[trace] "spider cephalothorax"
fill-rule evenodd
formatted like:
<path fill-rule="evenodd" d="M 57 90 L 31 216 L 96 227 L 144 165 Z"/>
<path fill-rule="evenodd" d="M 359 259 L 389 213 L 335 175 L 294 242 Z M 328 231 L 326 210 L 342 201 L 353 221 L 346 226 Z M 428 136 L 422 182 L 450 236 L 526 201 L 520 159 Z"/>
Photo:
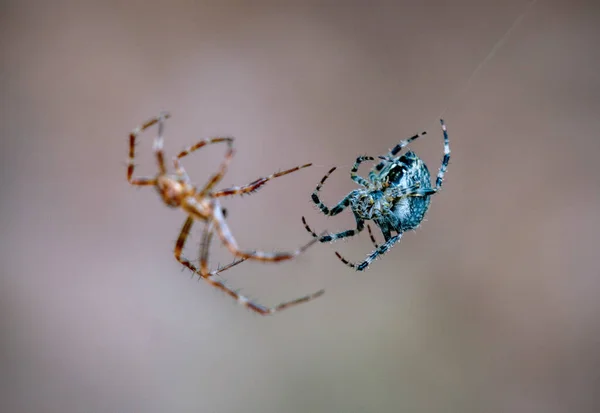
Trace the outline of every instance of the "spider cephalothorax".
<path fill-rule="evenodd" d="M 357 224 L 356 229 L 320 236 L 310 229 L 304 217 L 301 217 L 306 229 L 321 242 L 329 242 L 353 236 L 362 231 L 366 221 L 372 220 L 381 230 L 385 240 L 385 244 L 377 245 L 369 227 L 371 238 L 376 248 L 363 262 L 356 264 L 349 262 L 336 252 L 336 254 L 344 263 L 358 271 L 364 270 L 374 259 L 383 254 L 399 241 L 405 231 L 417 228 L 422 221 L 430 205 L 430 196 L 434 194 L 441 188 L 450 157 L 449 139 L 444 122 L 441 120 L 444 143 L 444 156 L 436 179 L 435 188 L 432 188 L 429 170 L 425 164 L 414 152 L 409 151 L 398 157 L 399 152 L 411 142 L 426 133 L 417 134 L 410 138 L 402 141 L 385 156 L 379 156 L 380 162 L 373 167 L 367 179 L 358 176 L 357 172 L 360 164 L 365 161 L 375 161 L 374 157 L 366 156 L 358 157 L 351 171 L 351 179 L 362 187 L 351 192 L 334 207 L 330 209 L 321 202 L 318 195 L 322 186 L 329 176 L 336 168 L 332 168 L 322 179 L 312 195 L 312 200 L 325 215 L 334 216 L 349 207 L 353 213 Z"/>

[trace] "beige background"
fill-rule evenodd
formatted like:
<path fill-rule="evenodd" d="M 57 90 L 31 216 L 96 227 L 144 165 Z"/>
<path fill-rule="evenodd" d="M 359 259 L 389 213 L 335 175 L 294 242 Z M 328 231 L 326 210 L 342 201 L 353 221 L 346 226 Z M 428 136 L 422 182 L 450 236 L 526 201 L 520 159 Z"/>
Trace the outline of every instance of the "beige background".
<path fill-rule="evenodd" d="M 178 2 L 2 2 L 0 13 L 1 70 L 0 315 L 0 411 L 5 412 L 461 412 L 597 412 L 600 383 L 599 271 L 600 193 L 597 164 L 600 153 L 600 7 L 598 3 L 540 0 L 478 75 L 468 83 L 470 74 L 525 8 L 527 1 L 429 1 L 399 3 L 247 2 L 223 6 Z M 246 263 L 227 274 L 228 282 L 268 305 L 325 287 L 325 297 L 267 319 L 253 315 L 204 283 L 192 281 L 171 255 L 184 215 L 163 205 L 151 189 L 134 189 L 124 179 L 129 130 L 164 108 L 174 113 L 167 125 L 166 148 L 170 155 L 203 137 L 220 134 L 236 135 L 237 156 L 221 186 L 245 183 L 265 174 L 310 161 L 316 166 L 273 182 L 254 196 L 226 201 L 232 229 L 244 248 L 292 249 L 310 239 L 299 221 L 303 214 L 316 229 L 340 230 L 353 226 L 350 212 L 326 219 L 310 204 L 310 193 L 332 164 L 340 167 L 323 188 L 323 198 L 330 206 L 354 187 L 347 174 L 357 154 L 380 155 L 403 138 L 426 128 L 431 134 L 412 147 L 437 171 L 443 148 L 437 118 L 445 107 L 453 154 L 444 190 L 434 198 L 427 222 L 363 274 L 354 273 L 335 258 L 335 249 L 356 261 L 372 250 L 366 234 L 346 243 L 316 246 L 296 261 L 274 265 Z M 202 183 L 223 156 L 219 145 L 185 160 L 194 181 Z M 140 140 L 140 175 L 157 171 L 151 153 L 152 130 Z M 213 265 L 231 260 L 220 246 L 214 248 Z M 198 231 L 185 254 L 197 258 Z"/>

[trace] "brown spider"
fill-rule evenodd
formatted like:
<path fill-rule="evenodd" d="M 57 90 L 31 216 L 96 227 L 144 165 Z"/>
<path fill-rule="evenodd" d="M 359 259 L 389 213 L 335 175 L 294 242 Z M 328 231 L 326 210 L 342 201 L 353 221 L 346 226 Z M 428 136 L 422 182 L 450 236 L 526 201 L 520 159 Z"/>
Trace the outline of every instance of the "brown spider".
<path fill-rule="evenodd" d="M 269 315 L 295 305 L 307 302 L 322 295 L 324 290 L 290 301 L 282 303 L 274 307 L 268 307 L 258 304 L 230 289 L 217 279 L 218 274 L 248 259 L 266 262 L 275 262 L 292 259 L 300 254 L 316 242 L 318 237 L 293 252 L 278 252 L 270 253 L 259 251 L 244 251 L 239 248 L 225 220 L 226 212 L 220 205 L 218 198 L 226 196 L 248 194 L 257 190 L 268 181 L 310 166 L 311 163 L 263 177 L 241 187 L 232 187 L 215 192 L 212 191 L 213 187 L 221 181 L 234 154 L 233 145 L 234 137 L 216 137 L 203 140 L 181 152 L 173 159 L 175 174 L 168 174 L 164 159 L 163 144 L 164 121 L 170 117 L 170 113 L 161 113 L 131 132 L 129 142 L 129 161 L 127 171 L 127 179 L 130 184 L 138 186 L 154 186 L 167 206 L 174 208 L 181 208 L 188 216 L 182 228 L 174 249 L 175 259 L 213 286 L 221 290 L 248 308 L 262 315 Z M 217 173 L 212 176 L 204 187 L 199 189 L 192 185 L 186 172 L 180 163 L 180 159 L 206 145 L 220 142 L 226 142 L 229 147 Z M 153 150 L 157 160 L 159 171 L 155 177 L 133 178 L 136 138 L 141 132 L 158 123 L 158 136 L 154 139 Z M 202 238 L 199 269 L 188 260 L 182 257 L 182 250 L 195 220 L 205 222 Z M 209 272 L 208 263 L 209 246 L 215 231 L 221 241 L 234 256 L 240 258 L 228 265 Z"/>

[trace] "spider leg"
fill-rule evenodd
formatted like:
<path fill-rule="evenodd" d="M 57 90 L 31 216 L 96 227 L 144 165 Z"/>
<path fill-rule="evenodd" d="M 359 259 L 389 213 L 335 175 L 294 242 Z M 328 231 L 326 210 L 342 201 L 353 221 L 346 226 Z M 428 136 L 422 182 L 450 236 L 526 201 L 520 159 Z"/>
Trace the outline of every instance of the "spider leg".
<path fill-rule="evenodd" d="M 314 238 L 318 238 L 319 242 L 323 243 L 326 242 L 331 242 L 335 241 L 339 239 L 351 237 L 356 235 L 361 232 L 364 228 L 364 220 L 356 218 L 357 228 L 343 231 L 338 233 L 334 233 L 317 235 L 309 226 L 306 221 L 305 217 L 302 217 L 302 221 L 304 225 L 306 230 L 311 233 Z"/>
<path fill-rule="evenodd" d="M 175 244 L 175 258 L 179 263 L 188 268 L 201 277 L 204 278 L 211 274 L 217 274 L 226 270 L 243 261 L 244 260 L 239 260 L 232 263 L 211 273 L 208 270 L 208 245 L 211 239 L 209 224 L 206 224 L 202 233 L 202 245 L 200 257 L 200 267 L 199 269 L 189 260 L 183 257 L 182 256 L 184 246 L 194 223 L 194 218 L 188 216 L 184 223 L 176 243 Z"/>
<path fill-rule="evenodd" d="M 372 242 L 375 248 L 377 249 L 379 246 L 375 238 L 371 228 L 369 224 L 367 224 L 367 227 L 370 239 Z"/>
<path fill-rule="evenodd" d="M 380 255 L 385 254 L 394 244 L 400 240 L 403 234 L 400 233 L 393 237 L 392 237 L 379 247 L 375 250 L 362 262 L 357 264 L 350 262 L 343 257 L 337 252 L 335 252 L 336 256 L 345 264 L 350 267 L 355 269 L 357 271 L 362 271 L 366 269 L 370 263 L 374 260 Z"/>
<path fill-rule="evenodd" d="M 229 288 L 221 281 L 217 279 L 216 275 L 236 265 L 246 259 L 237 260 L 228 265 L 214 271 L 208 273 L 208 266 L 207 262 L 209 245 L 212 238 L 212 223 L 207 223 L 203 232 L 203 245 L 201 255 L 201 269 L 199 270 L 188 260 L 181 256 L 184 245 L 194 221 L 192 217 L 188 217 L 181 231 L 175 247 L 175 256 L 178 261 L 198 275 L 209 284 L 218 289 L 224 292 L 235 300 L 249 309 L 261 315 L 270 315 L 298 304 L 307 302 L 322 295 L 324 290 L 289 301 L 281 303 L 274 307 L 267 307 L 252 301 L 248 297 L 244 296 Z"/>
<path fill-rule="evenodd" d="M 220 166 L 219 171 L 213 175 L 204 187 L 198 194 L 199 197 L 205 197 L 211 190 L 216 184 L 220 182 L 226 172 L 229 165 L 233 157 L 234 153 L 233 147 L 230 145 L 223 161 Z"/>
<path fill-rule="evenodd" d="M 401 150 L 413 141 L 424 135 L 426 135 L 427 131 L 423 131 L 425 132 L 418 133 L 407 139 L 403 140 L 397 144 L 394 148 L 392 148 L 384 158 L 392 158 L 396 156 Z M 385 166 L 385 162 L 380 162 L 375 168 L 375 170 L 380 171 Z"/>
<path fill-rule="evenodd" d="M 375 221 L 381 230 L 384 237 L 384 242 L 386 242 L 392 237 L 391 232 L 389 226 L 385 223 Z M 376 249 L 380 248 L 376 241 L 372 232 L 369 224 L 366 225 L 368 229 L 370 238 Z M 348 265 L 349 261 L 345 259 L 342 255 L 336 252 L 337 257 L 341 260 Z"/>
<path fill-rule="evenodd" d="M 330 209 L 324 204 L 321 201 L 318 195 L 325 181 L 327 180 L 331 173 L 337 169 L 336 167 L 333 167 L 321 180 L 317 186 L 311 197 L 312 200 L 322 212 L 326 215 L 331 216 L 335 216 L 341 212 L 350 205 L 350 200 L 355 192 L 354 190 L 344 198 L 334 207 Z"/>
<path fill-rule="evenodd" d="M 130 184 L 140 186 L 156 185 L 156 179 L 153 177 L 145 177 L 133 178 L 135 166 L 134 160 L 135 156 L 135 149 L 137 137 L 148 128 L 158 123 L 159 125 L 159 131 L 158 135 L 155 139 L 153 147 L 156 156 L 159 169 L 159 174 L 166 174 L 166 167 L 164 162 L 163 143 L 163 122 L 170 117 L 170 113 L 164 112 L 150 119 L 143 124 L 132 131 L 129 136 L 129 155 L 127 173 L 127 179 Z"/>
<path fill-rule="evenodd" d="M 338 167 L 332 167 L 327 173 L 321 180 L 317 186 L 311 197 L 312 200 L 319 208 L 325 215 L 329 215 L 330 211 L 329 210 L 320 200 L 318 196 L 318 194 L 320 191 L 324 183 L 328 178 L 337 168 Z"/>
<path fill-rule="evenodd" d="M 246 185 L 239 187 L 235 186 L 221 190 L 212 194 L 212 196 L 216 198 L 220 197 L 237 195 L 250 194 L 258 190 L 259 189 L 270 180 L 289 174 L 312 165 L 312 162 L 304 165 L 295 167 L 290 169 L 272 174 L 266 177 L 262 177 Z"/>
<path fill-rule="evenodd" d="M 429 196 L 435 194 L 437 191 L 437 189 L 431 188 L 420 188 L 420 184 L 418 181 L 416 184 L 410 187 L 406 188 L 395 188 L 386 193 L 386 197 L 390 200 L 396 200 L 399 198 L 410 196 L 421 197 Z"/>
<path fill-rule="evenodd" d="M 353 191 L 345 197 L 332 208 L 330 209 L 325 205 L 321 202 L 317 194 L 317 191 L 315 191 L 312 196 L 312 200 L 323 213 L 328 216 L 335 216 L 341 212 L 350 205 L 350 201 L 354 195 L 355 191 Z"/>
<path fill-rule="evenodd" d="M 443 119 L 440 120 L 443 133 L 444 141 L 444 156 L 437 176 L 436 183 L 436 189 L 441 189 L 443 182 L 443 178 L 448 166 L 450 158 L 450 152 L 449 139 L 446 126 Z"/>
<path fill-rule="evenodd" d="M 214 232 L 214 228 L 212 223 L 207 223 L 203 231 L 200 252 L 200 270 L 202 274 L 209 274 L 208 261 L 208 257 L 210 249 L 210 245 Z M 235 260 L 231 263 L 227 265 L 217 269 L 216 271 L 209 273 L 214 275 L 224 271 L 246 260 L 245 257 L 241 259 Z M 223 208 L 224 216 L 226 215 L 225 210 Z"/>
<path fill-rule="evenodd" d="M 179 160 L 186 156 L 207 145 L 217 143 L 226 142 L 228 145 L 228 150 L 232 151 L 232 146 L 234 139 L 233 137 L 214 137 L 212 138 L 204 139 L 189 147 L 180 152 L 178 155 L 173 158 L 173 162 L 177 175 L 185 180 L 185 182 L 191 182 L 183 166 L 181 164 Z"/>
<path fill-rule="evenodd" d="M 388 152 L 388 157 L 394 157 L 405 147 L 413 141 L 426 134 L 427 133 L 425 130 L 424 132 L 418 133 L 407 139 L 403 140 L 400 142 L 393 148 Z"/>
<path fill-rule="evenodd" d="M 213 221 L 217 234 L 223 243 L 232 254 L 236 257 L 260 261 L 267 262 L 277 262 L 291 259 L 301 254 L 318 240 L 314 239 L 294 251 L 288 252 L 275 252 L 253 251 L 244 251 L 240 249 L 227 224 L 219 204 L 215 203 L 213 207 Z"/>
<path fill-rule="evenodd" d="M 364 178 L 357 175 L 357 172 L 359 167 L 362 162 L 367 161 L 371 161 L 375 160 L 375 158 L 368 156 L 359 156 L 354 164 L 350 174 L 351 175 L 351 179 L 357 183 L 358 184 L 365 187 L 370 187 L 370 183 Z"/>

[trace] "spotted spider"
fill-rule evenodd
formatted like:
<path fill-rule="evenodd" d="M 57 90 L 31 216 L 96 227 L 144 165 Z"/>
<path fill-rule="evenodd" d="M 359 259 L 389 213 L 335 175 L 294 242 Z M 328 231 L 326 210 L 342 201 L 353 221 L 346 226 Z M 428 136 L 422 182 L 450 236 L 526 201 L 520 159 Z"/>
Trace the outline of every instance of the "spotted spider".
<path fill-rule="evenodd" d="M 336 168 L 335 166 L 322 178 L 312 195 L 312 200 L 325 215 L 334 216 L 343 211 L 346 207 L 350 207 L 356 221 L 356 228 L 333 234 L 317 235 L 308 225 L 304 216 L 302 221 L 307 231 L 321 242 L 330 242 L 356 235 L 364 229 L 365 221 L 372 220 L 381 230 L 385 240 L 382 245 L 377 245 L 369 225 L 368 230 L 375 249 L 365 260 L 357 264 L 350 262 L 336 252 L 336 256 L 345 264 L 358 271 L 364 271 L 374 259 L 387 252 L 393 245 L 399 241 L 405 231 L 418 228 L 430 206 L 430 196 L 438 192 L 442 186 L 443 178 L 450 160 L 449 140 L 445 123 L 441 119 L 441 125 L 444 141 L 444 156 L 436 179 L 435 188 L 431 187 L 430 173 L 426 165 L 415 153 L 409 150 L 400 156 L 396 155 L 410 143 L 427 133 L 423 132 L 400 142 L 386 155 L 377 157 L 382 160 L 371 169 L 368 179 L 358 176 L 357 172 L 360 164 L 365 161 L 375 161 L 374 157 L 366 156 L 358 157 L 350 173 L 352 180 L 363 187 L 352 191 L 330 210 L 319 198 L 319 192 L 324 183 Z M 392 237 L 392 232 L 397 233 Z"/>
<path fill-rule="evenodd" d="M 234 154 L 232 137 L 216 137 L 203 140 L 183 151 L 173 158 L 175 174 L 168 174 L 164 159 L 163 142 L 164 121 L 171 116 L 167 113 L 161 113 L 131 132 L 129 142 L 129 161 L 127 171 L 127 179 L 130 184 L 137 186 L 154 186 L 164 203 L 169 207 L 182 209 L 188 215 L 175 245 L 174 254 L 179 263 L 188 268 L 209 284 L 221 290 L 251 310 L 262 315 L 269 315 L 295 305 L 307 302 L 322 295 L 324 290 L 271 307 L 267 307 L 257 303 L 229 288 L 216 278 L 218 274 L 248 259 L 266 262 L 275 262 L 292 259 L 302 253 L 311 245 L 315 243 L 315 239 L 294 251 L 269 253 L 260 251 L 245 251 L 240 249 L 229 228 L 225 219 L 226 215 L 225 209 L 220 206 L 219 198 L 227 196 L 249 194 L 254 192 L 272 179 L 280 177 L 307 167 L 312 164 L 307 164 L 259 178 L 244 186 L 227 188 L 219 191 L 213 191 L 213 187 L 221 181 Z M 180 162 L 181 158 L 207 145 L 221 142 L 226 143 L 228 147 L 227 153 L 218 170 L 202 188 L 194 186 Z M 158 123 L 158 135 L 154 141 L 153 149 L 158 165 L 158 174 L 152 177 L 133 178 L 136 139 L 139 134 Z M 202 238 L 199 269 L 190 261 L 182 257 L 182 252 L 194 221 L 201 221 L 205 223 Z M 209 246 L 214 233 L 235 257 L 240 258 L 228 265 L 210 272 L 208 266 Z"/>

